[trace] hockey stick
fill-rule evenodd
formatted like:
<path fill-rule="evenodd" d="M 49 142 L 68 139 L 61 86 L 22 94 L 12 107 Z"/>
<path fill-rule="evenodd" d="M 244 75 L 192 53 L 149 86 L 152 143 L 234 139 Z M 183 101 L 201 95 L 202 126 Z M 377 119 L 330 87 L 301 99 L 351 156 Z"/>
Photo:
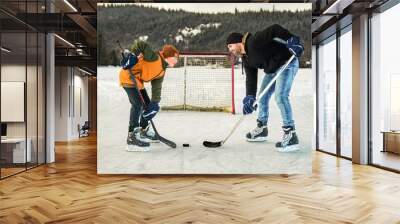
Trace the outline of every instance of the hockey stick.
<path fill-rule="evenodd" d="M 264 89 L 259 95 L 256 100 L 253 104 L 253 108 L 254 107 L 259 104 L 260 99 L 264 96 L 274 83 L 276 80 L 288 66 L 292 61 L 295 57 L 295 55 L 292 55 L 288 61 L 279 69 L 275 76 Z M 222 146 L 229 138 L 234 132 L 244 119 L 245 116 L 247 116 L 243 114 L 239 120 L 236 123 L 228 135 L 224 140 L 216 142 L 206 141 L 202 142 L 205 147 L 214 148 Z"/>
<path fill-rule="evenodd" d="M 151 118 L 150 120 L 149 120 L 155 133 L 156 138 L 165 144 L 172 148 L 176 148 L 176 143 L 165 138 L 160 135 L 157 130 Z M 135 77 L 131 70 L 132 69 L 128 69 L 131 76 L 131 78 L 134 83 L 134 90 L 135 88 L 140 99 L 142 105 L 145 110 L 146 108 L 146 104 L 143 97 L 138 88 L 137 82 Z M 121 50 L 122 54 L 123 58 L 124 57 L 123 53 L 123 49 L 119 41 L 117 39 L 117 42 Z"/>

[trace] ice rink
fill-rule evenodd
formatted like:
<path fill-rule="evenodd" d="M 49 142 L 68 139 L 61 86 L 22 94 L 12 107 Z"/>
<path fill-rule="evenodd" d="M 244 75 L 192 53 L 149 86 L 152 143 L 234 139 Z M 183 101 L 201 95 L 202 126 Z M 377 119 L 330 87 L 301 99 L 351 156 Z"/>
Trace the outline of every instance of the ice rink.
<path fill-rule="evenodd" d="M 275 143 L 282 138 L 281 121 L 280 114 L 273 97 L 270 103 L 269 141 L 261 143 L 250 143 L 245 140 L 245 134 L 256 126 L 256 113 L 247 116 L 228 141 L 221 148 L 205 148 L 202 144 L 203 140 L 219 141 L 224 139 L 241 115 L 241 101 L 245 94 L 245 75 L 241 74 L 241 68 L 235 69 L 235 98 L 237 114 L 233 115 L 229 113 L 220 112 L 160 111 L 154 120 L 156 127 L 161 135 L 173 141 L 179 146 L 174 150 L 161 143 L 152 143 L 150 152 L 126 152 L 126 140 L 130 105 L 125 92 L 118 84 L 118 77 L 119 67 L 98 67 L 98 174 L 276 174 L 311 173 L 311 142 L 313 130 L 313 115 L 314 111 L 312 77 L 311 69 L 300 69 L 295 79 L 292 89 L 290 98 L 293 109 L 297 132 L 299 136 L 301 151 L 293 153 L 280 153 L 275 150 Z M 217 78 L 211 82 L 191 81 L 195 87 L 190 91 L 193 102 L 201 102 L 205 97 L 204 93 L 208 93 L 207 97 L 219 97 L 217 87 L 229 88 L 219 83 Z M 178 72 L 164 77 L 162 105 L 178 99 L 179 95 L 171 95 L 168 91 L 177 94 L 181 80 L 183 75 Z M 189 143 L 191 147 L 182 147 L 182 143 Z M 259 79 L 263 78 L 263 72 L 259 71 Z M 219 82 L 226 82 L 226 78 L 221 78 Z M 169 100 L 163 95 L 172 96 Z M 213 80 L 212 76 L 204 78 Z M 225 90 L 220 97 L 224 97 Z M 201 76 L 199 80 L 204 80 Z"/>

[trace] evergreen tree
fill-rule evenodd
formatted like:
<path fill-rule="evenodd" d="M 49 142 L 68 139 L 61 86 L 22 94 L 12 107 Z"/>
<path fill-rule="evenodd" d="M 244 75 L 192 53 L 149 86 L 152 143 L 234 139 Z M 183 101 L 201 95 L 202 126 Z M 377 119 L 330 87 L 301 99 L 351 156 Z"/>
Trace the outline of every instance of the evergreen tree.
<path fill-rule="evenodd" d="M 182 10 L 168 10 L 142 6 L 130 5 L 125 6 L 115 5 L 108 7 L 99 7 L 98 12 L 98 26 L 99 34 L 98 47 L 99 65 L 115 64 L 119 64 L 119 48 L 115 41 L 119 39 L 123 47 L 130 47 L 133 42 L 141 36 L 148 36 L 147 42 L 151 45 L 154 50 L 158 50 L 165 44 L 174 44 L 179 50 L 192 51 L 226 52 L 225 41 L 230 32 L 249 32 L 254 33 L 263 29 L 276 23 L 281 25 L 294 34 L 300 36 L 305 46 L 305 50 L 304 54 L 300 59 L 301 66 L 305 66 L 307 61 L 311 61 L 311 11 L 300 11 L 296 12 L 284 11 L 268 11 L 264 10 L 241 12 L 236 9 L 234 13 L 223 13 L 213 14 L 186 12 Z M 181 32 L 186 28 L 197 28 L 201 25 L 221 24 L 217 27 L 201 28 L 201 33 L 194 35 L 188 35 L 184 36 Z M 178 40 L 180 34 L 184 40 Z"/>

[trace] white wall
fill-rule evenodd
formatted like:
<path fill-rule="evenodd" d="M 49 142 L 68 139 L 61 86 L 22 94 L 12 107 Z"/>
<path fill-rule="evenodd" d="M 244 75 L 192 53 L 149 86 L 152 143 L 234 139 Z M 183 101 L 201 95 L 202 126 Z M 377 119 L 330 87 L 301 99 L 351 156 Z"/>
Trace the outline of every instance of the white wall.
<path fill-rule="evenodd" d="M 78 138 L 78 124 L 83 125 L 84 122 L 88 120 L 88 78 L 81 72 L 77 69 L 72 67 L 56 67 L 56 80 L 55 87 L 56 85 L 55 98 L 55 110 L 56 130 L 55 141 L 68 141 Z"/>
<path fill-rule="evenodd" d="M 78 124 L 83 125 L 85 121 L 88 121 L 88 77 L 86 76 L 84 77 L 80 71 L 75 69 L 74 82 L 74 91 L 75 89 L 74 96 L 75 104 L 74 111 L 75 109 L 74 117 L 72 125 L 74 127 L 72 130 L 72 135 L 78 137 L 78 131 L 77 126 Z M 78 71 L 78 76 L 77 74 Z"/>
<path fill-rule="evenodd" d="M 70 81 L 69 82 L 68 67 L 56 67 L 55 70 L 55 141 L 68 141 L 68 119 L 69 115 L 68 108 L 69 107 L 68 102 L 69 98 L 68 93 L 68 88 Z"/>
<path fill-rule="evenodd" d="M 23 117 L 21 122 L 7 122 L 7 137 L 12 138 L 25 138 L 25 134 L 29 140 L 30 138 L 32 161 L 35 162 L 37 158 L 39 163 L 44 163 L 45 155 L 44 157 L 45 143 L 44 136 L 45 132 L 44 127 L 45 123 L 44 112 L 44 91 L 44 76 L 41 66 L 31 65 L 25 66 L 25 62 L 24 64 L 3 64 L 1 68 L 2 82 L 24 82 L 26 85 L 26 108 L 25 105 L 25 99 L 21 108 L 15 109 L 14 110 L 19 110 Z M 14 109 L 10 107 L 6 107 L 3 105 L 1 109 L 4 114 L 5 111 L 13 113 L 17 111 L 7 111 Z M 2 98 L 10 98 L 6 95 L 2 95 Z M 21 94 L 25 94 L 23 90 L 19 90 Z M 5 89 L 1 89 L 3 94 Z M 26 121 L 24 115 L 26 111 Z"/>
<path fill-rule="evenodd" d="M 25 63 L 24 65 L 12 64 L 5 64 L 1 66 L 1 81 L 12 81 L 25 82 L 26 70 Z M 25 137 L 25 122 L 7 122 L 7 136 L 10 137 Z M 28 71 L 32 69 L 31 67 L 28 67 Z M 1 108 L 1 110 L 5 110 L 8 108 Z M 28 93 L 27 96 L 33 95 Z"/>
<path fill-rule="evenodd" d="M 20 65 L 16 64 L 12 65 L 8 65 L 2 65 L 1 68 L 1 80 L 4 81 L 20 81 L 25 82 L 25 75 L 26 73 L 25 68 L 26 70 L 25 65 Z M 23 122 L 10 122 L 12 123 L 7 123 L 7 136 L 10 137 L 25 137 L 25 123 Z M 5 108 L 1 108 L 1 110 L 7 109 Z"/>

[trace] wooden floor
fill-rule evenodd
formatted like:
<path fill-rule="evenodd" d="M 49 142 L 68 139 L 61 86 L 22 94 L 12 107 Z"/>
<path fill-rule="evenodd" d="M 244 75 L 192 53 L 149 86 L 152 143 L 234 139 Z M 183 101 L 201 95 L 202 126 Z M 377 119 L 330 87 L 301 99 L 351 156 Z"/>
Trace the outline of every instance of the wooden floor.
<path fill-rule="evenodd" d="M 301 175 L 268 175 L 258 176 L 254 175 L 182 176 L 131 176 L 127 175 L 109 176 L 97 176 L 96 171 L 96 138 L 91 137 L 67 144 L 57 144 L 56 163 L 40 167 L 0 181 L 0 223 L 161 223 L 175 224 L 180 223 L 211 223 L 215 224 L 238 223 L 400 223 L 400 175 L 372 167 L 353 165 L 348 161 L 321 153 L 315 153 L 314 157 L 313 174 L 309 176 Z"/>
<path fill-rule="evenodd" d="M 21 172 L 25 171 L 26 169 L 25 167 L 21 168 L 3 168 L 5 167 L 1 168 L 1 176 L 2 178 L 5 177 Z"/>
<path fill-rule="evenodd" d="M 375 164 L 391 168 L 396 170 L 400 170 L 400 155 L 398 154 L 393 153 L 389 152 L 380 152 L 382 151 L 377 152 L 375 151 L 373 156 L 373 160 L 374 164 Z"/>

